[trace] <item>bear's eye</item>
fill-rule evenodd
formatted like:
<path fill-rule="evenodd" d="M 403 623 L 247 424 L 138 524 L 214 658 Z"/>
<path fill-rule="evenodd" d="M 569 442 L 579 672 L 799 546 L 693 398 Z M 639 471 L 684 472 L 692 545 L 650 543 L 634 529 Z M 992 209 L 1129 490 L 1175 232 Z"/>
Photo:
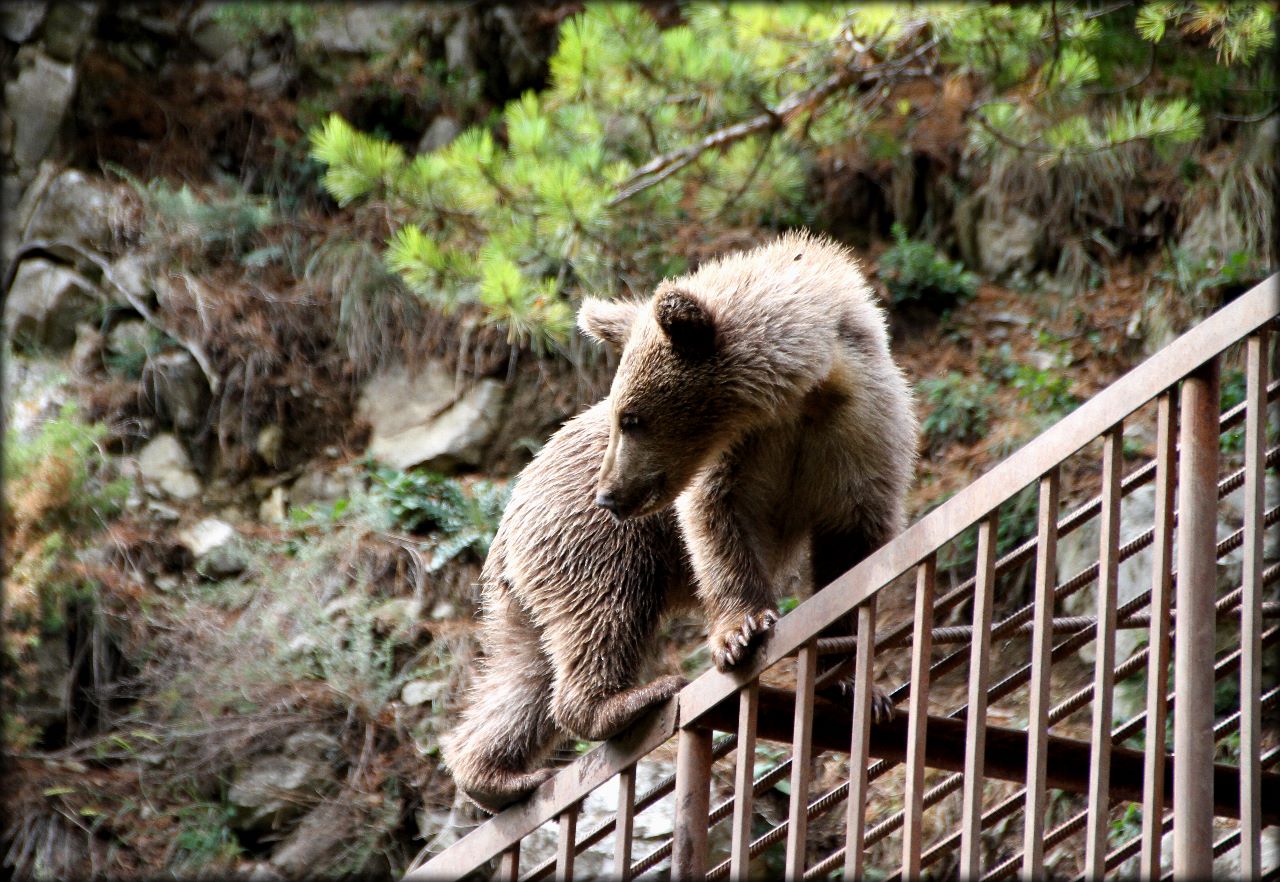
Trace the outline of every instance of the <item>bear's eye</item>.
<path fill-rule="evenodd" d="M 633 411 L 624 411 L 619 417 L 619 428 L 625 432 L 631 432 L 640 428 L 642 421 L 639 415 Z"/>

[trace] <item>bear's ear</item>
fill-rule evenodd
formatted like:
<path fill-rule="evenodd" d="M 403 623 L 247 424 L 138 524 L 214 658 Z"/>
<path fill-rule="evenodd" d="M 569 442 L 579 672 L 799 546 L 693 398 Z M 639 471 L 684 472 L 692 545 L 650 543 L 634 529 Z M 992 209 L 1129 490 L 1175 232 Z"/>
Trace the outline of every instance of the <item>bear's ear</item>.
<path fill-rule="evenodd" d="M 659 294 L 655 306 L 655 315 L 660 326 L 672 342 L 673 348 L 681 355 L 698 358 L 714 354 L 716 341 L 716 329 L 714 321 L 706 309 L 696 298 L 685 292 L 672 289 Z"/>
<path fill-rule="evenodd" d="M 632 300 L 608 301 L 597 298 L 585 298 L 578 312 L 578 327 L 584 334 L 616 350 L 621 350 L 627 341 L 639 304 Z"/>

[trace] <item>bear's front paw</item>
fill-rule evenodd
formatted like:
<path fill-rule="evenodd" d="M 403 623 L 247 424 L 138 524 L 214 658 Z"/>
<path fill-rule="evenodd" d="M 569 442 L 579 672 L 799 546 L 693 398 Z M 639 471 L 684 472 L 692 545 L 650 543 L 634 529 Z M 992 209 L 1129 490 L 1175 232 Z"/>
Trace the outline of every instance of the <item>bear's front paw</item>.
<path fill-rule="evenodd" d="M 725 672 L 738 665 L 761 641 L 778 619 L 778 611 L 771 609 L 766 609 L 743 617 L 738 623 L 715 630 L 710 639 L 712 660 L 718 670 Z"/>

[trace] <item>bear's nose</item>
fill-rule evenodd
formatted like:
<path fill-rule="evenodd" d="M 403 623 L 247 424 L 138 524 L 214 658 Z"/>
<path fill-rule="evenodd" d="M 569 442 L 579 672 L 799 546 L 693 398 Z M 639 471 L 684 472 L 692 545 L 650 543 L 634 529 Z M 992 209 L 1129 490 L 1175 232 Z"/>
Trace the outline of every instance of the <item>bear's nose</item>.
<path fill-rule="evenodd" d="M 603 508 L 616 515 L 616 502 L 612 494 L 602 491 L 596 494 L 594 502 L 597 506 Z"/>

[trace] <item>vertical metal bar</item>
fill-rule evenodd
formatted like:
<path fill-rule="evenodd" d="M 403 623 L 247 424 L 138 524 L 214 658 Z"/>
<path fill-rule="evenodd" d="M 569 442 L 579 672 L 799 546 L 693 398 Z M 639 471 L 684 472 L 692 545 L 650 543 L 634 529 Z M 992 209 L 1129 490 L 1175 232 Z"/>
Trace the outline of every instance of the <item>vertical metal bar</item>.
<path fill-rule="evenodd" d="M 707 866 L 707 847 L 709 812 L 709 787 L 712 758 L 712 733 L 708 728 L 681 728 L 677 739 L 676 800 L 673 838 L 671 879 L 676 880 L 700 880 L 705 877 Z"/>
<path fill-rule="evenodd" d="M 931 555 L 918 566 L 913 631 L 911 667 L 911 684 L 907 738 L 902 875 L 904 879 L 918 879 L 921 871 L 923 800 L 925 785 L 925 753 L 934 610 L 936 578 L 936 555 Z M 845 878 L 855 878 L 846 872 Z"/>
<path fill-rule="evenodd" d="M 981 814 L 982 810 L 990 640 L 998 530 L 998 509 L 989 515 L 979 524 L 972 637 L 970 655 L 968 702 L 966 718 L 966 739 L 962 796 L 961 837 L 959 860 L 959 876 L 963 881 L 980 878 L 981 850 Z"/>
<path fill-rule="evenodd" d="M 630 875 L 633 834 L 636 779 L 637 766 L 633 764 L 621 771 L 618 778 L 619 784 L 618 801 L 615 819 L 615 843 L 614 876 L 622 882 L 628 882 Z"/>
<path fill-rule="evenodd" d="M 731 880 L 747 880 L 750 860 L 751 826 L 753 808 L 756 729 L 759 699 L 759 679 L 754 679 L 739 690 L 738 740 L 734 786 L 735 803 L 732 822 L 730 866 L 729 876 Z"/>
<path fill-rule="evenodd" d="M 1121 504 L 1122 424 L 1116 424 L 1104 437 L 1099 562 L 1097 593 L 1097 635 L 1095 639 L 1095 664 L 1089 782 L 1084 873 L 1088 878 L 1100 878 L 1105 874 L 1109 812 L 1109 794 L 1114 673 L 1118 567 L 1119 525 Z"/>
<path fill-rule="evenodd" d="M 867 764 L 870 736 L 872 691 L 874 682 L 875 600 L 874 596 L 857 607 L 857 633 L 851 747 L 849 759 L 850 779 L 847 803 L 847 825 L 844 879 L 860 879 L 864 874 L 865 811 L 867 798 Z"/>
<path fill-rule="evenodd" d="M 1183 380 L 1181 408 L 1178 507 L 1176 601 L 1174 675 L 1178 707 L 1174 722 L 1174 793 L 1173 870 L 1178 878 L 1209 878 L 1212 869 L 1213 763 L 1214 743 L 1212 735 L 1213 713 L 1216 563 L 1215 558 L 1218 449 L 1219 365 L 1216 357 Z"/>
<path fill-rule="evenodd" d="M 573 878 L 573 873 L 575 856 L 576 830 L 579 804 L 575 804 L 560 814 L 558 822 L 558 834 L 557 857 L 555 879 L 559 882 L 570 882 Z"/>
<path fill-rule="evenodd" d="M 1156 468 L 1152 560 L 1152 591 L 1148 645 L 1147 718 L 1145 734 L 1142 829 L 1142 841 L 1139 859 L 1139 877 L 1145 879 L 1158 878 L 1161 872 L 1165 798 L 1164 782 L 1166 750 L 1167 686 L 1170 651 L 1169 629 L 1176 464 L 1176 393 L 1172 390 L 1159 396 L 1157 407 Z"/>
<path fill-rule="evenodd" d="M 517 882 L 519 874 L 520 842 L 518 841 L 501 853 L 498 869 L 494 877 L 499 882 Z"/>
<path fill-rule="evenodd" d="M 1267 333 L 1265 328 L 1248 339 L 1246 357 L 1245 497 L 1242 599 L 1240 693 L 1241 868 L 1242 878 L 1250 879 L 1262 877 L 1261 850 L 1261 788 L 1260 767 L 1261 745 L 1261 660 L 1263 537 L 1265 446 L 1266 439 Z"/>
<path fill-rule="evenodd" d="M 807 808 L 812 756 L 812 722 L 814 698 L 814 687 L 818 657 L 816 639 L 811 639 L 799 649 L 797 655 L 796 678 L 796 707 L 794 719 L 791 786 L 786 854 L 783 875 L 788 879 L 802 879 L 805 867 L 807 830 Z"/>
<path fill-rule="evenodd" d="M 1048 712 L 1051 705 L 1051 653 L 1053 641 L 1054 592 L 1056 585 L 1056 553 L 1060 479 L 1058 466 L 1054 468 L 1040 480 L 1039 491 L 1037 545 L 1029 699 L 1027 775 L 1024 827 L 1024 844 L 1023 879 L 1034 880 L 1043 878 L 1044 826 L 1045 817 L 1048 731 Z"/>

